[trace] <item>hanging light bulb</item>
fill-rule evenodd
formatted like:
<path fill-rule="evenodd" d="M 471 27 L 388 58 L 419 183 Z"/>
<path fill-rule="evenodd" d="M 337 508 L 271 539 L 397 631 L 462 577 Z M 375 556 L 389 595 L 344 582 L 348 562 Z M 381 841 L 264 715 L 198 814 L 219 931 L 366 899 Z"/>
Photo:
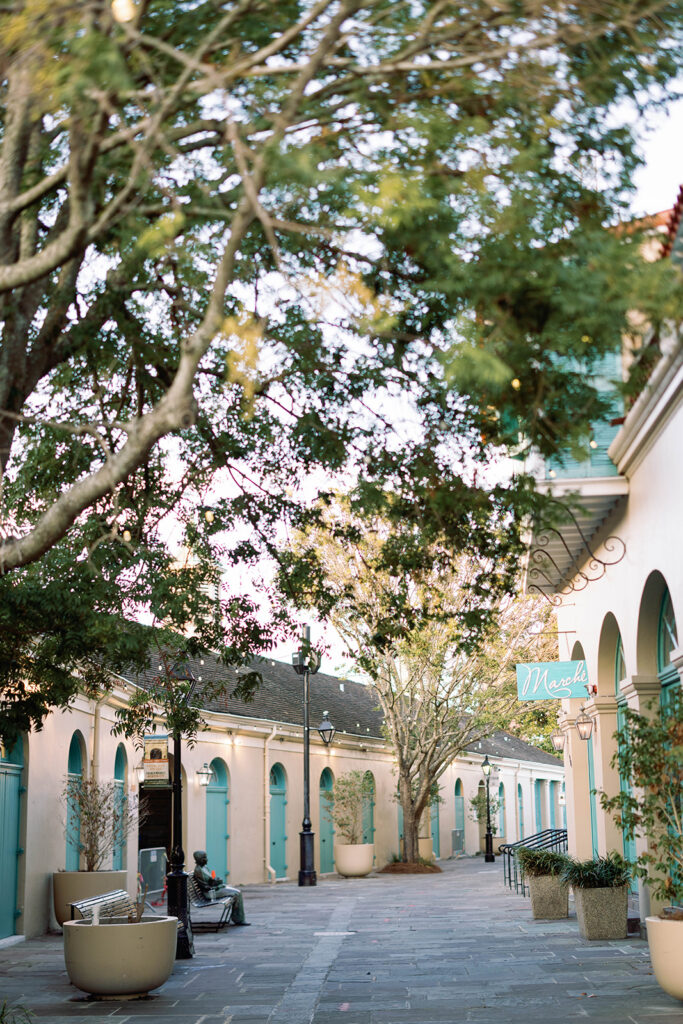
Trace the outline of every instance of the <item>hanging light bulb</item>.
<path fill-rule="evenodd" d="M 122 23 L 131 21 L 135 18 L 136 12 L 135 4 L 130 0 L 112 0 L 111 8 L 113 17 L 117 22 Z"/>
<path fill-rule="evenodd" d="M 130 530 L 126 529 L 125 529 L 122 534 L 123 540 L 127 543 L 129 543 L 132 539 L 132 535 Z"/>

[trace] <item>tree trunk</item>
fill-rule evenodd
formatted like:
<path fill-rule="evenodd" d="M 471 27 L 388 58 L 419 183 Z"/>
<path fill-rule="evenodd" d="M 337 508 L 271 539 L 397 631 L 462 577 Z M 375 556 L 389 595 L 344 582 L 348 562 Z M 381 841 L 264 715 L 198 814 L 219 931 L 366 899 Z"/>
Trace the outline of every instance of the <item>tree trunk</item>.
<path fill-rule="evenodd" d="M 403 862 L 415 862 L 419 855 L 418 832 L 418 819 L 415 813 L 415 808 L 411 790 L 410 779 L 401 776 L 399 780 L 399 791 L 403 815 L 403 834 L 404 838 L 402 858 Z"/>

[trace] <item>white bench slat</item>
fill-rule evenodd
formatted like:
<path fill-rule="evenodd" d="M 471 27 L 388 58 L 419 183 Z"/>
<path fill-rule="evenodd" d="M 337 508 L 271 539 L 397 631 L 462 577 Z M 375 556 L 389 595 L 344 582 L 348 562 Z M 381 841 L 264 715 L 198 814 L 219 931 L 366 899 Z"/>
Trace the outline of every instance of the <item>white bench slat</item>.
<path fill-rule="evenodd" d="M 70 904 L 71 908 L 72 920 L 74 916 L 74 911 L 78 910 L 82 917 L 87 920 L 93 917 L 95 907 L 99 907 L 100 917 L 106 917 L 126 916 L 138 912 L 136 903 L 125 890 L 114 890 L 109 892 L 75 901 Z"/>

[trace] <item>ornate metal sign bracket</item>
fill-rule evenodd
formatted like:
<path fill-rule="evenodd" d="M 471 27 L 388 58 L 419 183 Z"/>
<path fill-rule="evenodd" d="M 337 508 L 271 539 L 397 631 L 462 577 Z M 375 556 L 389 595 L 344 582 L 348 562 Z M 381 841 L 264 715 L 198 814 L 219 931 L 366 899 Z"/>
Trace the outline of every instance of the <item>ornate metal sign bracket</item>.
<path fill-rule="evenodd" d="M 622 539 L 614 535 L 608 536 L 602 543 L 603 557 L 599 557 L 592 548 L 575 514 L 563 503 L 554 498 L 549 501 L 559 506 L 565 516 L 569 518 L 581 541 L 578 551 L 573 554 L 559 528 L 547 527 L 538 536 L 536 546 L 530 551 L 527 575 L 528 581 L 527 590 L 539 592 L 553 607 L 559 607 L 564 597 L 573 592 L 583 591 L 591 582 L 595 582 L 604 576 L 608 567 L 618 564 L 625 557 L 626 547 Z M 547 549 L 549 544 L 558 539 L 567 555 L 567 564 L 565 568 L 561 567 Z M 546 588 L 553 592 L 547 594 Z"/>

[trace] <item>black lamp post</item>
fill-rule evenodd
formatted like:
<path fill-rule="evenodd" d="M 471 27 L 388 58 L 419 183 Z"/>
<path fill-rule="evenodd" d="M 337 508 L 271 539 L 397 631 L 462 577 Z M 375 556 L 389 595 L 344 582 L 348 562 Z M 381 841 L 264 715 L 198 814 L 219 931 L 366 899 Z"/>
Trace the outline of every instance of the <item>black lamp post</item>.
<path fill-rule="evenodd" d="M 314 834 L 311 829 L 310 808 L 310 761 L 309 754 L 310 732 L 309 723 L 310 701 L 310 675 L 316 673 L 320 666 L 320 656 L 310 647 L 310 628 L 305 625 L 301 648 L 292 655 L 292 663 L 297 674 L 302 675 L 304 684 L 303 699 L 303 711 L 304 725 L 303 729 L 304 751 L 304 803 L 302 829 L 300 833 L 300 867 L 298 879 L 299 886 L 314 886 L 318 883 L 314 865 Z"/>
<path fill-rule="evenodd" d="M 490 776 L 492 767 L 488 759 L 488 755 L 486 755 L 481 767 L 486 780 L 486 808 L 487 818 L 485 838 L 485 862 L 494 862 L 495 858 L 493 851 L 493 839 L 491 827 L 490 806 Z"/>
<path fill-rule="evenodd" d="M 182 846 L 182 787 L 181 764 L 181 735 L 179 730 L 173 730 L 173 754 L 174 760 L 172 790 L 173 801 L 172 824 L 172 846 L 167 875 L 168 915 L 177 917 L 179 922 L 176 950 L 176 959 L 188 959 L 193 957 L 194 951 L 191 923 L 188 912 L 188 876 L 185 870 L 185 856 Z M 169 673 L 177 680 L 190 682 L 187 698 L 188 702 L 198 681 L 185 661 L 180 671 L 174 664 Z"/>

